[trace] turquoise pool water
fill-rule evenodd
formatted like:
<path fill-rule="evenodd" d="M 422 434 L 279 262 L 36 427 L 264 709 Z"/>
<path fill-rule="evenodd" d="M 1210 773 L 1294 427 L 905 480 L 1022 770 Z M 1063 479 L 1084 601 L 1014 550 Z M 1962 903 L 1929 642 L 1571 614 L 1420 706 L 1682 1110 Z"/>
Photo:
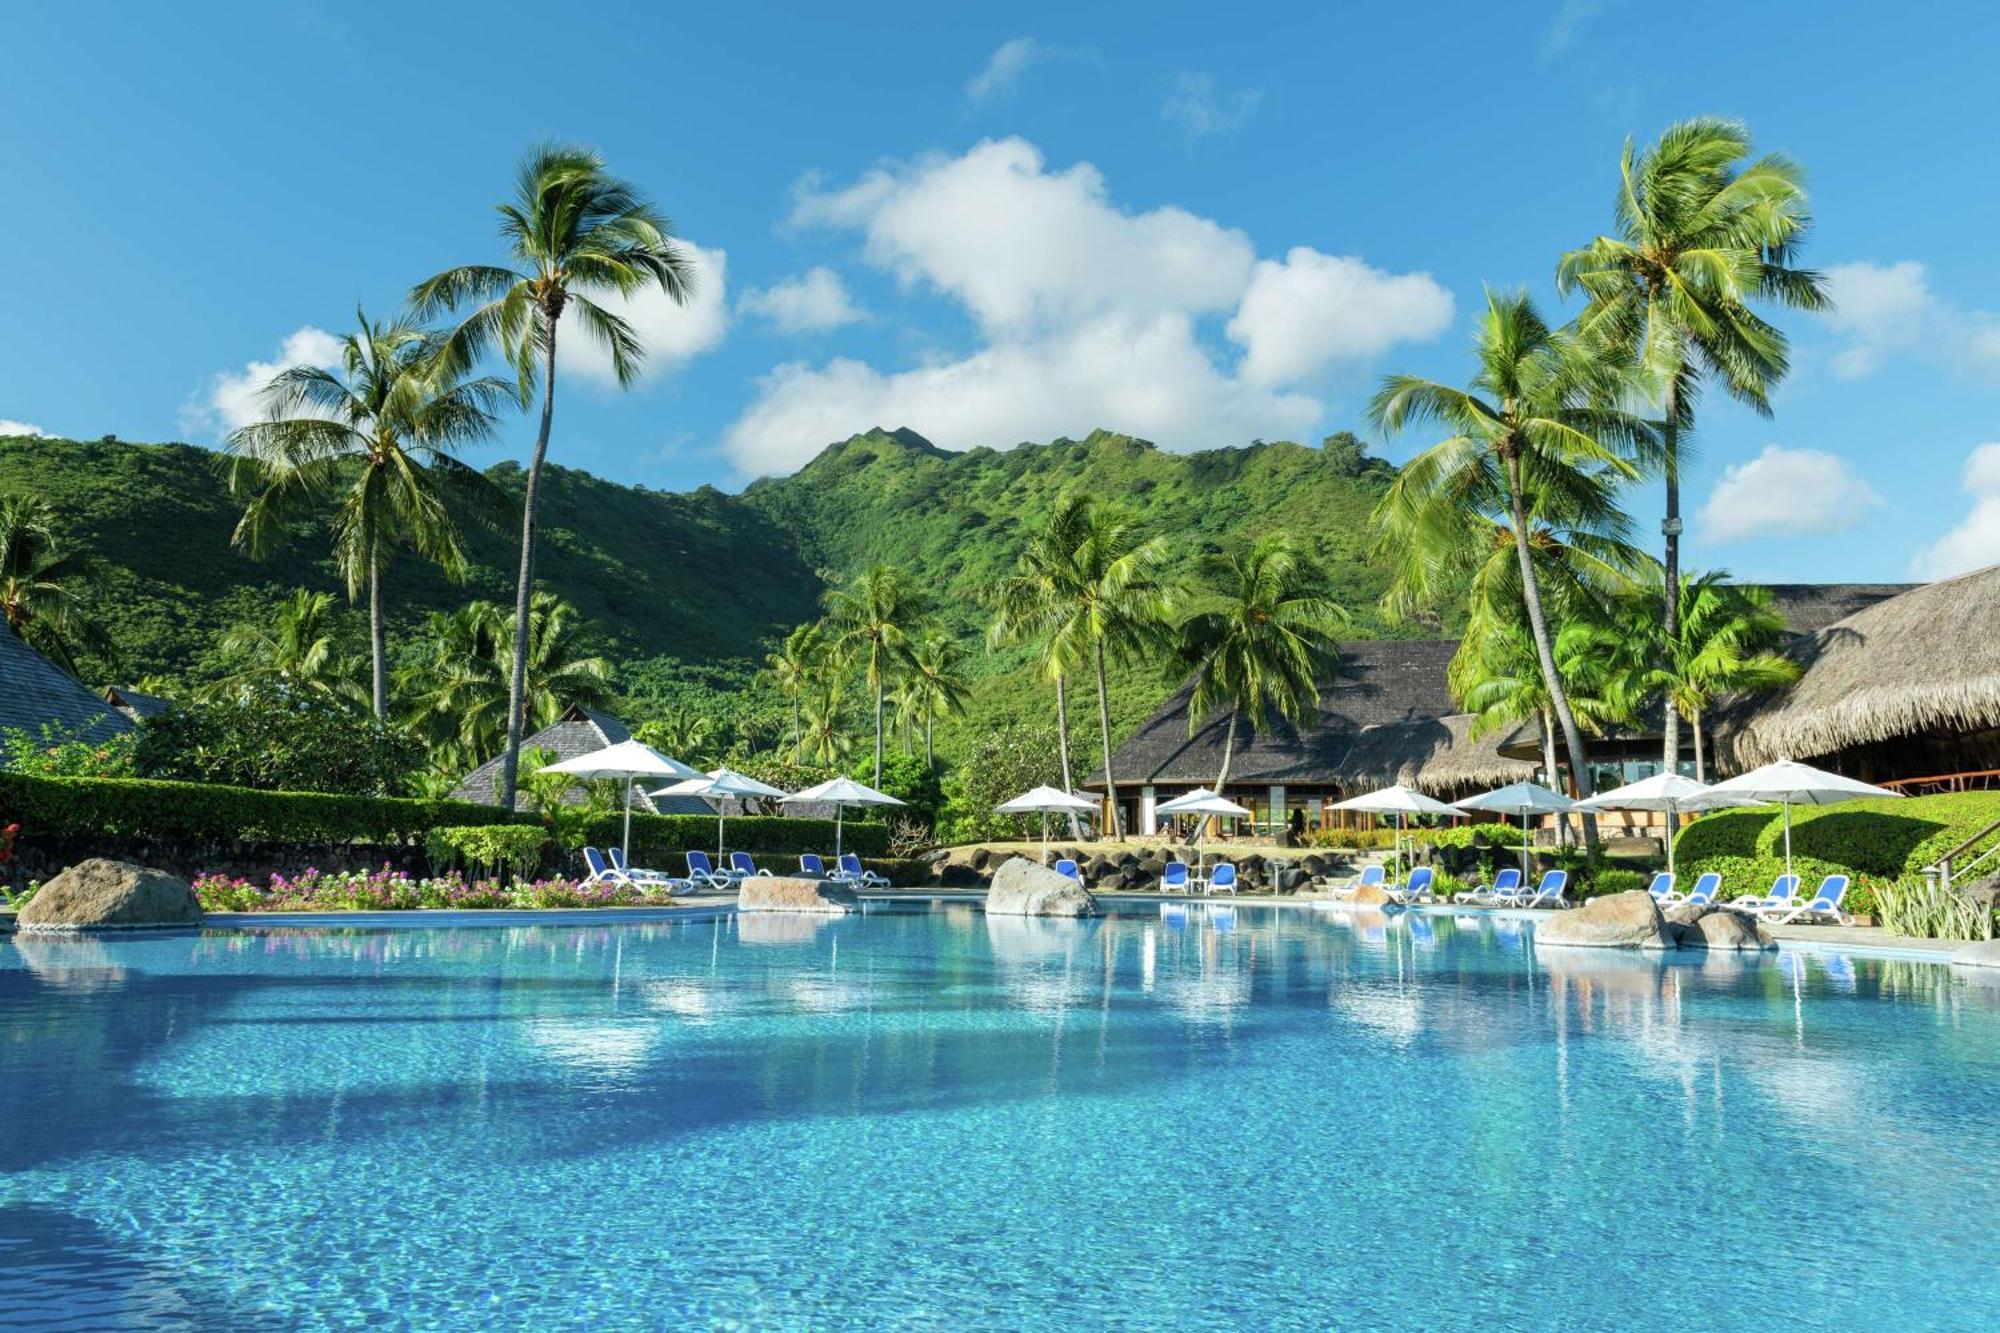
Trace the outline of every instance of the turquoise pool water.
<path fill-rule="evenodd" d="M 1081 923 L 988 920 L 967 905 L 900 905 L 858 918 L 267 929 L 104 941 L 0 943 L 0 1327 L 893 1328 L 1992 1328 L 2000 1325 L 1992 1220 L 2000 1211 L 2000 992 L 1936 964 L 1812 954 L 1677 961 L 1535 949 L 1522 923 L 1251 907 L 1165 919 L 1152 909 Z"/>

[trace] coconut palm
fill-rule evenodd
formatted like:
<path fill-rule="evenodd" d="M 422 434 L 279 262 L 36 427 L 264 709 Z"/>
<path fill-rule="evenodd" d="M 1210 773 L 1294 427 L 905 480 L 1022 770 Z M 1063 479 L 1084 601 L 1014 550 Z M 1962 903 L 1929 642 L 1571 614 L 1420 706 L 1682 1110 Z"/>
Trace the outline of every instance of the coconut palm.
<path fill-rule="evenodd" d="M 496 426 L 493 411 L 509 393 L 506 381 L 493 377 L 466 378 L 438 364 L 438 338 L 403 322 L 372 323 L 357 309 L 357 331 L 343 338 L 339 371 L 300 365 L 280 371 L 261 392 L 269 417 L 230 434 L 225 464 L 232 492 L 250 497 L 233 539 L 258 559 L 284 531 L 282 521 L 305 508 L 331 504 L 335 559 L 351 601 L 366 591 L 371 659 L 371 704 L 376 717 L 386 716 L 388 673 L 382 579 L 397 550 L 407 547 L 439 565 L 451 578 L 462 578 L 467 565 L 450 502 L 455 495 L 497 510 L 497 495 L 484 477 L 459 459 L 453 450 L 488 439 Z"/>
<path fill-rule="evenodd" d="M 1334 636 L 1347 615 L 1330 594 L 1324 569 L 1304 554 L 1287 534 L 1278 533 L 1259 540 L 1248 552 L 1216 555 L 1203 562 L 1211 585 L 1181 626 L 1183 650 L 1196 664 L 1189 714 L 1190 736 L 1220 708 L 1228 711 L 1225 747 L 1214 791 L 1222 791 L 1227 784 L 1240 718 L 1247 716 L 1253 728 L 1263 729 L 1277 716 L 1299 724 L 1317 715 L 1320 681 L 1339 661 Z"/>
<path fill-rule="evenodd" d="M 848 584 L 831 589 L 825 598 L 836 647 L 857 659 L 863 667 L 866 683 L 873 697 L 875 733 L 874 781 L 878 786 L 882 780 L 885 708 L 890 677 L 907 657 L 912 630 L 927 610 L 928 599 L 906 570 L 892 565 L 874 565 Z"/>
<path fill-rule="evenodd" d="M 1522 607 L 1576 783 L 1584 796 L 1592 790 L 1581 730 L 1557 670 L 1532 537 L 1538 495 L 1588 495 L 1588 477 L 1633 478 L 1650 437 L 1644 424 L 1605 403 L 1617 388 L 1612 372 L 1572 335 L 1549 328 L 1525 294 L 1489 294 L 1476 339 L 1477 369 L 1468 392 L 1405 374 L 1387 378 L 1369 406 L 1375 426 L 1392 433 L 1421 422 L 1435 422 L 1453 433 L 1408 462 L 1374 512 L 1379 551 L 1419 562 L 1466 548 L 1466 528 L 1489 529 L 1496 517 L 1505 517 L 1513 541 Z"/>
<path fill-rule="evenodd" d="M 420 672 L 431 684 L 418 701 L 419 710 L 454 727 L 462 751 L 478 760 L 503 751 L 512 696 L 511 645 L 516 639 L 513 617 L 494 603 L 479 601 L 448 614 L 435 614 L 427 624 L 435 650 Z M 532 601 L 528 640 L 530 651 L 522 694 L 527 717 L 537 728 L 553 722 L 569 707 L 601 707 L 609 701 L 611 668 L 606 659 L 592 652 L 591 629 L 570 604 L 550 593 L 537 593 Z"/>
<path fill-rule="evenodd" d="M 1605 621 L 1579 624 L 1565 631 L 1560 646 L 1563 655 L 1592 665 L 1602 676 L 1607 694 L 1628 717 L 1655 701 L 1689 722 L 1693 732 L 1696 781 L 1706 781 L 1701 719 L 1719 696 L 1768 692 L 1790 683 L 1800 675 L 1799 664 L 1774 650 L 1786 626 L 1765 588 L 1729 585 L 1726 570 L 1681 578 L 1675 636 L 1669 640 L 1656 613 L 1661 595 L 1652 587 L 1618 601 Z"/>
<path fill-rule="evenodd" d="M 803 754 L 814 762 L 823 765 L 836 765 L 844 761 L 851 747 L 844 725 L 844 697 L 841 677 L 833 672 L 820 678 L 816 689 L 806 696 L 802 712 L 803 730 Z"/>
<path fill-rule="evenodd" d="M 989 648 L 1024 640 L 1035 645 L 1035 670 L 1054 686 L 1058 752 L 1063 790 L 1076 791 L 1070 752 L 1066 689 L 1067 679 L 1078 664 L 1062 655 L 1067 641 L 1057 632 L 1065 619 L 1076 588 L 1075 555 L 1082 543 L 1092 502 L 1086 496 L 1068 495 L 1060 497 L 1047 522 L 1030 535 L 1016 562 L 1015 571 L 995 585 L 988 600 L 995 614 L 987 635 Z M 1068 815 L 1071 838 L 1081 838 L 1081 824 L 1073 812 Z"/>
<path fill-rule="evenodd" d="M 800 762 L 803 747 L 802 700 L 813 688 L 818 675 L 827 668 L 828 633 L 823 622 L 813 622 L 795 627 L 780 647 L 766 656 L 764 676 L 789 702 L 791 713 L 791 740 L 794 762 Z"/>
<path fill-rule="evenodd" d="M 964 673 L 964 650 L 957 640 L 940 629 L 925 634 L 909 654 L 903 688 L 909 721 L 922 727 L 926 767 L 935 772 L 934 724 L 938 718 L 962 712 L 968 695 L 968 685 Z"/>
<path fill-rule="evenodd" d="M 669 705 L 661 710 L 659 716 L 642 722 L 634 731 L 635 737 L 645 743 L 674 756 L 692 759 L 708 752 L 717 740 L 717 724 L 714 718 L 686 705 Z"/>
<path fill-rule="evenodd" d="M 66 550 L 58 534 L 58 521 L 51 507 L 37 495 L 9 494 L 0 497 L 0 611 L 7 629 L 53 658 L 73 674 L 78 674 L 73 652 L 78 647 L 108 648 L 108 638 L 84 610 L 82 594 L 96 583 L 94 565 L 87 553 Z"/>
<path fill-rule="evenodd" d="M 511 806 L 516 788 L 520 744 L 528 708 L 529 639 L 541 476 L 552 429 L 559 330 L 565 314 L 607 352 L 618 383 L 628 386 L 637 375 L 645 353 L 636 330 L 600 300 L 630 296 L 651 285 L 682 304 L 694 290 L 693 262 L 671 236 L 671 223 L 630 185 L 608 174 L 601 156 L 585 148 L 552 144 L 531 149 L 519 169 L 514 200 L 499 204 L 500 230 L 513 266 L 470 265 L 446 270 L 416 286 L 409 300 L 419 315 L 473 307 L 443 345 L 448 366 L 469 368 L 491 348 L 499 348 L 513 368 L 524 408 L 539 385 L 542 397 L 538 434 L 526 477 L 501 791 L 502 805 Z"/>
<path fill-rule="evenodd" d="M 1750 131 L 1739 123 L 1699 117 L 1672 125 L 1644 152 L 1625 143 L 1614 210 L 1615 231 L 1563 256 L 1556 275 L 1561 292 L 1582 291 L 1589 302 L 1578 323 L 1586 337 L 1636 362 L 1661 410 L 1661 468 L 1665 481 L 1663 623 L 1666 640 L 1677 638 L 1680 518 L 1679 483 L 1683 437 L 1692 429 L 1699 392 L 1710 379 L 1758 413 L 1769 415 L 1769 392 L 1788 369 L 1785 334 L 1752 311 L 1757 300 L 1811 312 L 1829 305 L 1820 275 L 1791 263 L 1811 224 L 1801 169 L 1783 155 L 1769 154 L 1753 159 Z M 1663 750 L 1669 770 L 1678 760 L 1678 714 L 1668 709 Z"/>
<path fill-rule="evenodd" d="M 300 589 L 268 615 L 234 626 L 222 636 L 219 646 L 225 672 L 201 692 L 211 697 L 235 694 L 258 684 L 273 683 L 293 691 L 318 693 L 357 704 L 366 698 L 359 681 L 360 663 L 343 650 L 338 604 L 332 593 Z"/>

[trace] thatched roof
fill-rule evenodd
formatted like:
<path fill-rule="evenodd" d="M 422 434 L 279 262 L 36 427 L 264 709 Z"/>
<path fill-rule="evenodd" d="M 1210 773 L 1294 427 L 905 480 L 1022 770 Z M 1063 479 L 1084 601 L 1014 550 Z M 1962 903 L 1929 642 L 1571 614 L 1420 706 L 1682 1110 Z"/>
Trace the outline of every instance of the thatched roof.
<path fill-rule="evenodd" d="M 2000 728 L 2000 603 L 2000 565 L 1918 587 L 1829 624 L 1787 649 L 1806 668 L 1798 681 L 1785 690 L 1735 710 L 1717 730 L 1718 757 L 1730 768 L 1742 770 L 1782 758 L 1806 759 L 1855 746 L 1931 731 L 1969 732 Z"/>
<path fill-rule="evenodd" d="M 1876 604 L 1923 586 L 1913 583 L 1816 584 L 1805 583 L 1761 584 L 1771 595 L 1775 609 L 1783 616 L 1788 632 L 1795 635 L 1809 635 Z"/>
<path fill-rule="evenodd" d="M 70 729 L 82 728 L 82 739 L 97 741 L 131 730 L 132 722 L 112 708 L 106 702 L 4 626 L 0 624 L 0 729 L 18 728 L 33 734 L 51 722 Z"/>
<path fill-rule="evenodd" d="M 1499 786 L 1532 778 L 1536 765 L 1502 755 L 1499 746 L 1504 734 L 1496 730 L 1476 739 L 1471 736 L 1473 715 L 1458 713 L 1439 718 L 1363 728 L 1340 763 L 1340 782 L 1347 789 L 1361 791 L 1402 784 L 1433 794 Z"/>
<path fill-rule="evenodd" d="M 557 760 L 571 759 L 632 738 L 630 730 L 616 718 L 603 713 L 572 707 L 554 722 L 523 739 L 523 750 L 540 747 L 553 751 Z M 455 799 L 491 805 L 498 804 L 497 790 L 503 756 L 495 756 L 463 778 L 451 793 Z M 664 814 L 713 814 L 713 807 L 698 797 L 651 798 L 635 783 L 633 809 Z M 569 804 L 584 804 L 588 797 L 581 789 L 572 789 L 563 800 Z M 516 809 L 526 809 L 526 793 L 516 792 Z"/>

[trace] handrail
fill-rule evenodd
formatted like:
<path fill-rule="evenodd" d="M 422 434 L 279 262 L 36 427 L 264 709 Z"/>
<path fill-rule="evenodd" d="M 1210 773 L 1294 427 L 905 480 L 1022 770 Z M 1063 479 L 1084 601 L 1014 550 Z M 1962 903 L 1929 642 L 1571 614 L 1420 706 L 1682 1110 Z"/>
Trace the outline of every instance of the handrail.
<path fill-rule="evenodd" d="M 1907 791 L 1937 786 L 1946 791 L 1963 791 L 2000 787 L 2000 768 L 1911 777 L 1886 781 L 1879 785 L 1892 790 Z"/>
<path fill-rule="evenodd" d="M 2000 829 L 2000 819 L 1996 819 L 1939 857 L 1937 865 L 1945 865 L 1973 846 Z"/>

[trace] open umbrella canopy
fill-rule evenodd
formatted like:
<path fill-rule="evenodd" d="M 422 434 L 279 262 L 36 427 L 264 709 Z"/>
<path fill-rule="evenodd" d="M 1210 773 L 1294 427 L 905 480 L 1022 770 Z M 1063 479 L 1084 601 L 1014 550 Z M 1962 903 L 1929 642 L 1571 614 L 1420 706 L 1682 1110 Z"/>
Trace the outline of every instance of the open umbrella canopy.
<path fill-rule="evenodd" d="M 718 824 L 717 857 L 724 856 L 724 821 L 726 813 L 720 803 L 724 799 L 745 799 L 771 797 L 783 799 L 785 792 L 723 766 L 705 775 L 698 775 L 652 793 L 656 796 L 697 796 L 715 801 Z"/>
<path fill-rule="evenodd" d="M 1155 807 L 1156 813 L 1173 815 L 1186 814 L 1249 817 L 1253 812 L 1205 788 L 1197 788 L 1182 796 L 1159 804 Z"/>
<path fill-rule="evenodd" d="M 1716 784 L 1710 791 L 1716 795 L 1779 803 L 1783 806 L 1785 859 L 1787 874 L 1792 872 L 1791 809 L 1793 805 L 1830 805 L 1869 797 L 1900 797 L 1902 793 L 1789 760 L 1781 760 Z"/>
<path fill-rule="evenodd" d="M 1574 804 L 1568 797 L 1534 783 L 1523 781 L 1452 803 L 1460 810 L 1475 809 L 1522 816 L 1538 813 L 1558 813 L 1570 810 Z"/>
<path fill-rule="evenodd" d="M 785 803 L 832 803 L 836 809 L 836 860 L 841 853 L 842 847 L 844 809 L 850 807 L 905 805 L 903 801 L 842 776 L 783 798 Z"/>
<path fill-rule="evenodd" d="M 1063 813 L 1068 812 L 1091 813 L 1097 809 L 1097 803 L 1047 785 L 1037 787 L 995 807 L 997 813 L 1021 814 L 1032 813 Z"/>
<path fill-rule="evenodd" d="M 1762 803 L 1758 798 L 1716 793 L 1715 789 L 1676 773 L 1664 771 L 1632 783 L 1576 802 L 1573 809 L 1579 812 L 1622 810 L 1663 811 L 1674 817 L 1682 812 L 1731 807 Z M 1674 834 L 1671 828 L 1666 839 L 1667 867 L 1670 874 L 1674 869 Z"/>
<path fill-rule="evenodd" d="M 1353 810 L 1366 813 L 1397 815 L 1431 815 L 1456 816 L 1462 813 L 1453 806 L 1402 785 L 1394 785 L 1335 803 L 1329 808 Z"/>
<path fill-rule="evenodd" d="M 631 779 L 649 777 L 685 779 L 702 777 L 700 771 L 667 756 L 636 740 L 627 740 L 604 748 L 545 766 L 542 771 L 561 773 L 583 779 Z"/>

